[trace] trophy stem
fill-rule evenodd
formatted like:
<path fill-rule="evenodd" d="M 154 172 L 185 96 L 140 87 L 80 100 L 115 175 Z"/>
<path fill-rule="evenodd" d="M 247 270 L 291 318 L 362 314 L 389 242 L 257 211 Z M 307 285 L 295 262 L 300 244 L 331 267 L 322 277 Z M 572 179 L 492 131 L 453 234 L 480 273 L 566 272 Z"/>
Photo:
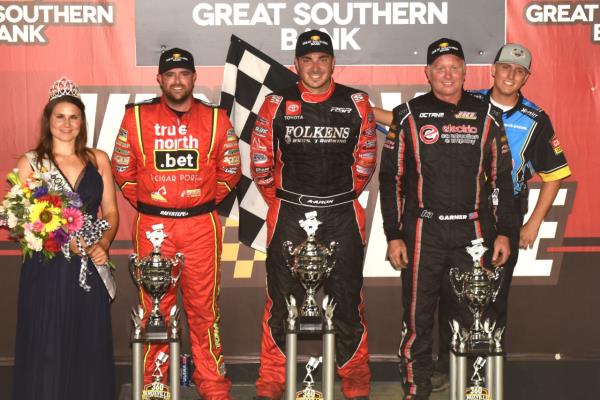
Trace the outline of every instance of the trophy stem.
<path fill-rule="evenodd" d="M 160 311 L 160 299 L 155 297 L 153 299 L 153 308 L 151 314 L 149 318 L 149 324 L 147 325 L 154 327 L 163 327 L 165 324 L 164 319 L 161 314 Z"/>
<path fill-rule="evenodd" d="M 503 400 L 503 355 L 491 355 L 487 357 L 486 372 L 486 384 L 490 391 L 493 400 Z"/>
<path fill-rule="evenodd" d="M 289 332 L 286 335 L 286 377 L 285 400 L 295 400 L 296 398 L 297 365 L 297 334 Z"/>
<path fill-rule="evenodd" d="M 481 311 L 478 309 L 477 308 L 473 314 L 474 320 L 473 327 L 472 331 L 477 332 L 481 332 L 483 329 L 481 321 Z"/>
<path fill-rule="evenodd" d="M 321 312 L 315 298 L 316 292 L 316 288 L 308 287 L 306 290 L 306 297 L 302 309 L 301 315 L 308 317 L 317 317 L 321 316 Z"/>
<path fill-rule="evenodd" d="M 132 343 L 133 361 L 132 366 L 133 384 L 132 382 L 133 395 L 132 400 L 142 400 L 142 394 L 144 379 L 143 377 L 144 373 L 143 350 L 143 344 L 140 340 Z"/>
<path fill-rule="evenodd" d="M 325 400 L 334 399 L 335 364 L 335 332 L 328 332 L 323 334 L 323 392 Z"/>
<path fill-rule="evenodd" d="M 463 400 L 466 391 L 467 373 L 467 356 L 458 356 L 456 361 L 457 367 L 457 372 L 456 376 L 458 381 L 456 387 L 456 400 Z"/>
<path fill-rule="evenodd" d="M 169 352 L 170 356 L 173 361 L 169 364 L 169 374 L 171 390 L 172 400 L 179 400 L 180 396 L 180 366 L 179 362 L 180 358 L 180 345 L 179 341 L 171 341 L 169 348 Z"/>

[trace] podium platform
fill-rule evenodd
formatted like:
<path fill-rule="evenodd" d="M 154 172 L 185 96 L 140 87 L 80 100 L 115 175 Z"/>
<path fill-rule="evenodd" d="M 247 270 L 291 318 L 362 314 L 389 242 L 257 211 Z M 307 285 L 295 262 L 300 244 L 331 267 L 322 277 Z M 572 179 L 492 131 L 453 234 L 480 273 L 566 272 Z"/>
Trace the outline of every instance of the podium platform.
<path fill-rule="evenodd" d="M 402 391 L 400 383 L 388 382 L 372 382 L 372 390 L 370 398 L 378 400 L 398 400 L 401 396 Z M 253 381 L 248 383 L 239 383 L 233 385 L 231 393 L 234 400 L 251 400 L 255 394 L 255 387 Z M 181 400 L 198 400 L 199 398 L 194 387 L 182 387 L 180 392 Z M 121 388 L 118 400 L 131 400 L 131 384 L 124 384 Z M 442 392 L 434 393 L 430 396 L 430 400 L 444 400 L 448 399 L 449 394 L 447 390 Z M 336 381 L 335 388 L 335 400 L 345 400 L 340 391 L 339 381 Z"/>
<path fill-rule="evenodd" d="M 600 359 L 556 360 L 548 358 L 535 360 L 530 357 L 518 358 L 509 356 L 506 364 L 505 385 L 505 399 L 514 400 L 565 400 L 598 400 L 600 396 Z M 401 399 L 401 391 L 397 362 L 377 362 L 371 362 L 373 392 L 371 399 L 376 400 Z M 258 374 L 258 365 L 255 361 L 241 364 L 228 363 L 228 372 L 234 384 L 232 392 L 233 398 L 237 400 L 251 400 L 255 392 L 254 383 Z M 129 400 L 131 391 L 131 364 L 117 362 L 116 375 L 118 400 Z M 0 399 L 12 400 L 12 363 L 4 366 L 0 359 Z M 194 388 L 184 388 L 182 400 L 199 400 Z M 432 394 L 431 400 L 446 400 L 449 396 L 449 391 Z M 339 381 L 336 379 L 336 400 L 342 398 L 339 392 Z"/>

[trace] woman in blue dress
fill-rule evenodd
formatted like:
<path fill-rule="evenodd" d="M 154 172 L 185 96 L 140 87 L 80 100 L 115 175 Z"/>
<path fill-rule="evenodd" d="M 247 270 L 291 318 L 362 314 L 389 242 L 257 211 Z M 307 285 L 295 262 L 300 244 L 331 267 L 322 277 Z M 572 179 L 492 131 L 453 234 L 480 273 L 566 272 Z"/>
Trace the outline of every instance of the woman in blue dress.
<path fill-rule="evenodd" d="M 60 252 L 47 262 L 39 251 L 24 261 L 20 277 L 13 391 L 15 400 L 114 400 L 116 396 L 109 294 L 94 265 L 90 261 L 87 276 L 87 292 L 79 283 L 81 262 L 77 245 L 72 241 L 70 248 L 73 255 L 69 260 Z M 75 191 L 80 195 L 85 213 L 97 217 L 99 213 L 110 225 L 96 244 L 81 243 L 90 260 L 97 265 L 105 265 L 108 261 L 108 250 L 118 228 L 118 212 L 109 158 L 102 150 L 86 148 L 87 138 L 85 108 L 76 85 L 65 77 L 52 84 L 48 103 L 43 111 L 39 143 L 35 149 L 23 155 L 18 161 L 19 176 L 23 182 L 34 172 L 49 167 L 64 184 L 65 190 Z"/>

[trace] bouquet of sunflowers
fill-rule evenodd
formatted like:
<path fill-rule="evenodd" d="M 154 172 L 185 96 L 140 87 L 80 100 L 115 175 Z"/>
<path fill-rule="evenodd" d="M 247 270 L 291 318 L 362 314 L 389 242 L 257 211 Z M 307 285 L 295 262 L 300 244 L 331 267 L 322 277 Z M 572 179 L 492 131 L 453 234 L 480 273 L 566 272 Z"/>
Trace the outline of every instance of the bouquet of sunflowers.
<path fill-rule="evenodd" d="M 34 172 L 25 182 L 21 182 L 16 169 L 7 175 L 7 179 L 12 186 L 0 206 L 0 225 L 9 228 L 9 235 L 20 243 L 24 257 L 31 256 L 33 252 L 42 252 L 46 259 L 52 259 L 63 247 L 67 247 L 70 236 L 81 229 L 84 223 L 84 217 L 81 210 L 82 202 L 78 194 L 70 191 L 58 192 L 51 189 L 46 174 Z"/>

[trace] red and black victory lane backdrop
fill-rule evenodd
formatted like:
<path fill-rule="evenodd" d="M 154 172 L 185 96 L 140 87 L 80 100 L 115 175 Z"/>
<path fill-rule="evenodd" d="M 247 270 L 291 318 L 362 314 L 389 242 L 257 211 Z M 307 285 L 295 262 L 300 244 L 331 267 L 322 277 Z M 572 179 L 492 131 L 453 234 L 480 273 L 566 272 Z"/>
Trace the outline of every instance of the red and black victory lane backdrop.
<path fill-rule="evenodd" d="M 368 91 L 374 104 L 388 109 L 428 90 L 423 69 L 427 44 L 443 35 L 462 41 L 469 65 L 466 87 L 470 89 L 491 87 L 490 65 L 498 48 L 505 42 L 520 42 L 533 53 L 533 73 L 524 90 L 525 95 L 544 108 L 550 116 L 573 173 L 563 186 L 532 250 L 521 251 L 510 299 L 510 324 L 507 335 L 509 353 L 575 357 L 600 356 L 600 322 L 591 304 L 600 304 L 600 215 L 598 211 L 600 156 L 600 67 L 600 3 L 596 1 L 534 1 L 526 0 L 452 1 L 294 2 L 240 1 L 228 2 L 184 0 L 175 3 L 155 0 L 113 2 L 75 1 L 0 1 L 0 134 L 0 174 L 9 173 L 20 154 L 36 145 L 41 113 L 50 83 L 64 74 L 81 85 L 91 134 L 89 145 L 111 152 L 126 103 L 150 98 L 158 93 L 155 77 L 160 49 L 178 47 L 192 50 L 198 65 L 195 95 L 219 104 L 226 58 L 232 33 L 281 63 L 291 65 L 296 34 L 310 28 L 323 28 L 333 36 L 337 56 L 336 81 Z M 232 360 L 255 356 L 259 351 L 260 319 L 264 302 L 264 253 L 238 243 L 237 203 L 233 205 L 231 217 L 225 218 L 221 302 L 222 319 L 221 330 L 226 353 Z M 399 276 L 384 259 L 386 245 L 382 230 L 376 178 L 361 199 L 366 208 L 369 222 L 365 269 L 365 281 L 371 352 L 376 356 L 395 357 L 399 340 L 402 314 Z M 111 253 L 118 267 L 119 294 L 112 308 L 116 360 L 129 360 L 129 309 L 138 299 L 127 272 L 126 257 L 131 251 L 130 235 L 133 210 L 119 195 L 121 226 Z M 18 284 L 21 256 L 18 246 L 1 233 L 0 310 L 4 322 L 0 342 L 0 360 L 12 363 Z M 539 193 L 539 183 L 533 183 L 530 199 L 532 206 Z"/>

